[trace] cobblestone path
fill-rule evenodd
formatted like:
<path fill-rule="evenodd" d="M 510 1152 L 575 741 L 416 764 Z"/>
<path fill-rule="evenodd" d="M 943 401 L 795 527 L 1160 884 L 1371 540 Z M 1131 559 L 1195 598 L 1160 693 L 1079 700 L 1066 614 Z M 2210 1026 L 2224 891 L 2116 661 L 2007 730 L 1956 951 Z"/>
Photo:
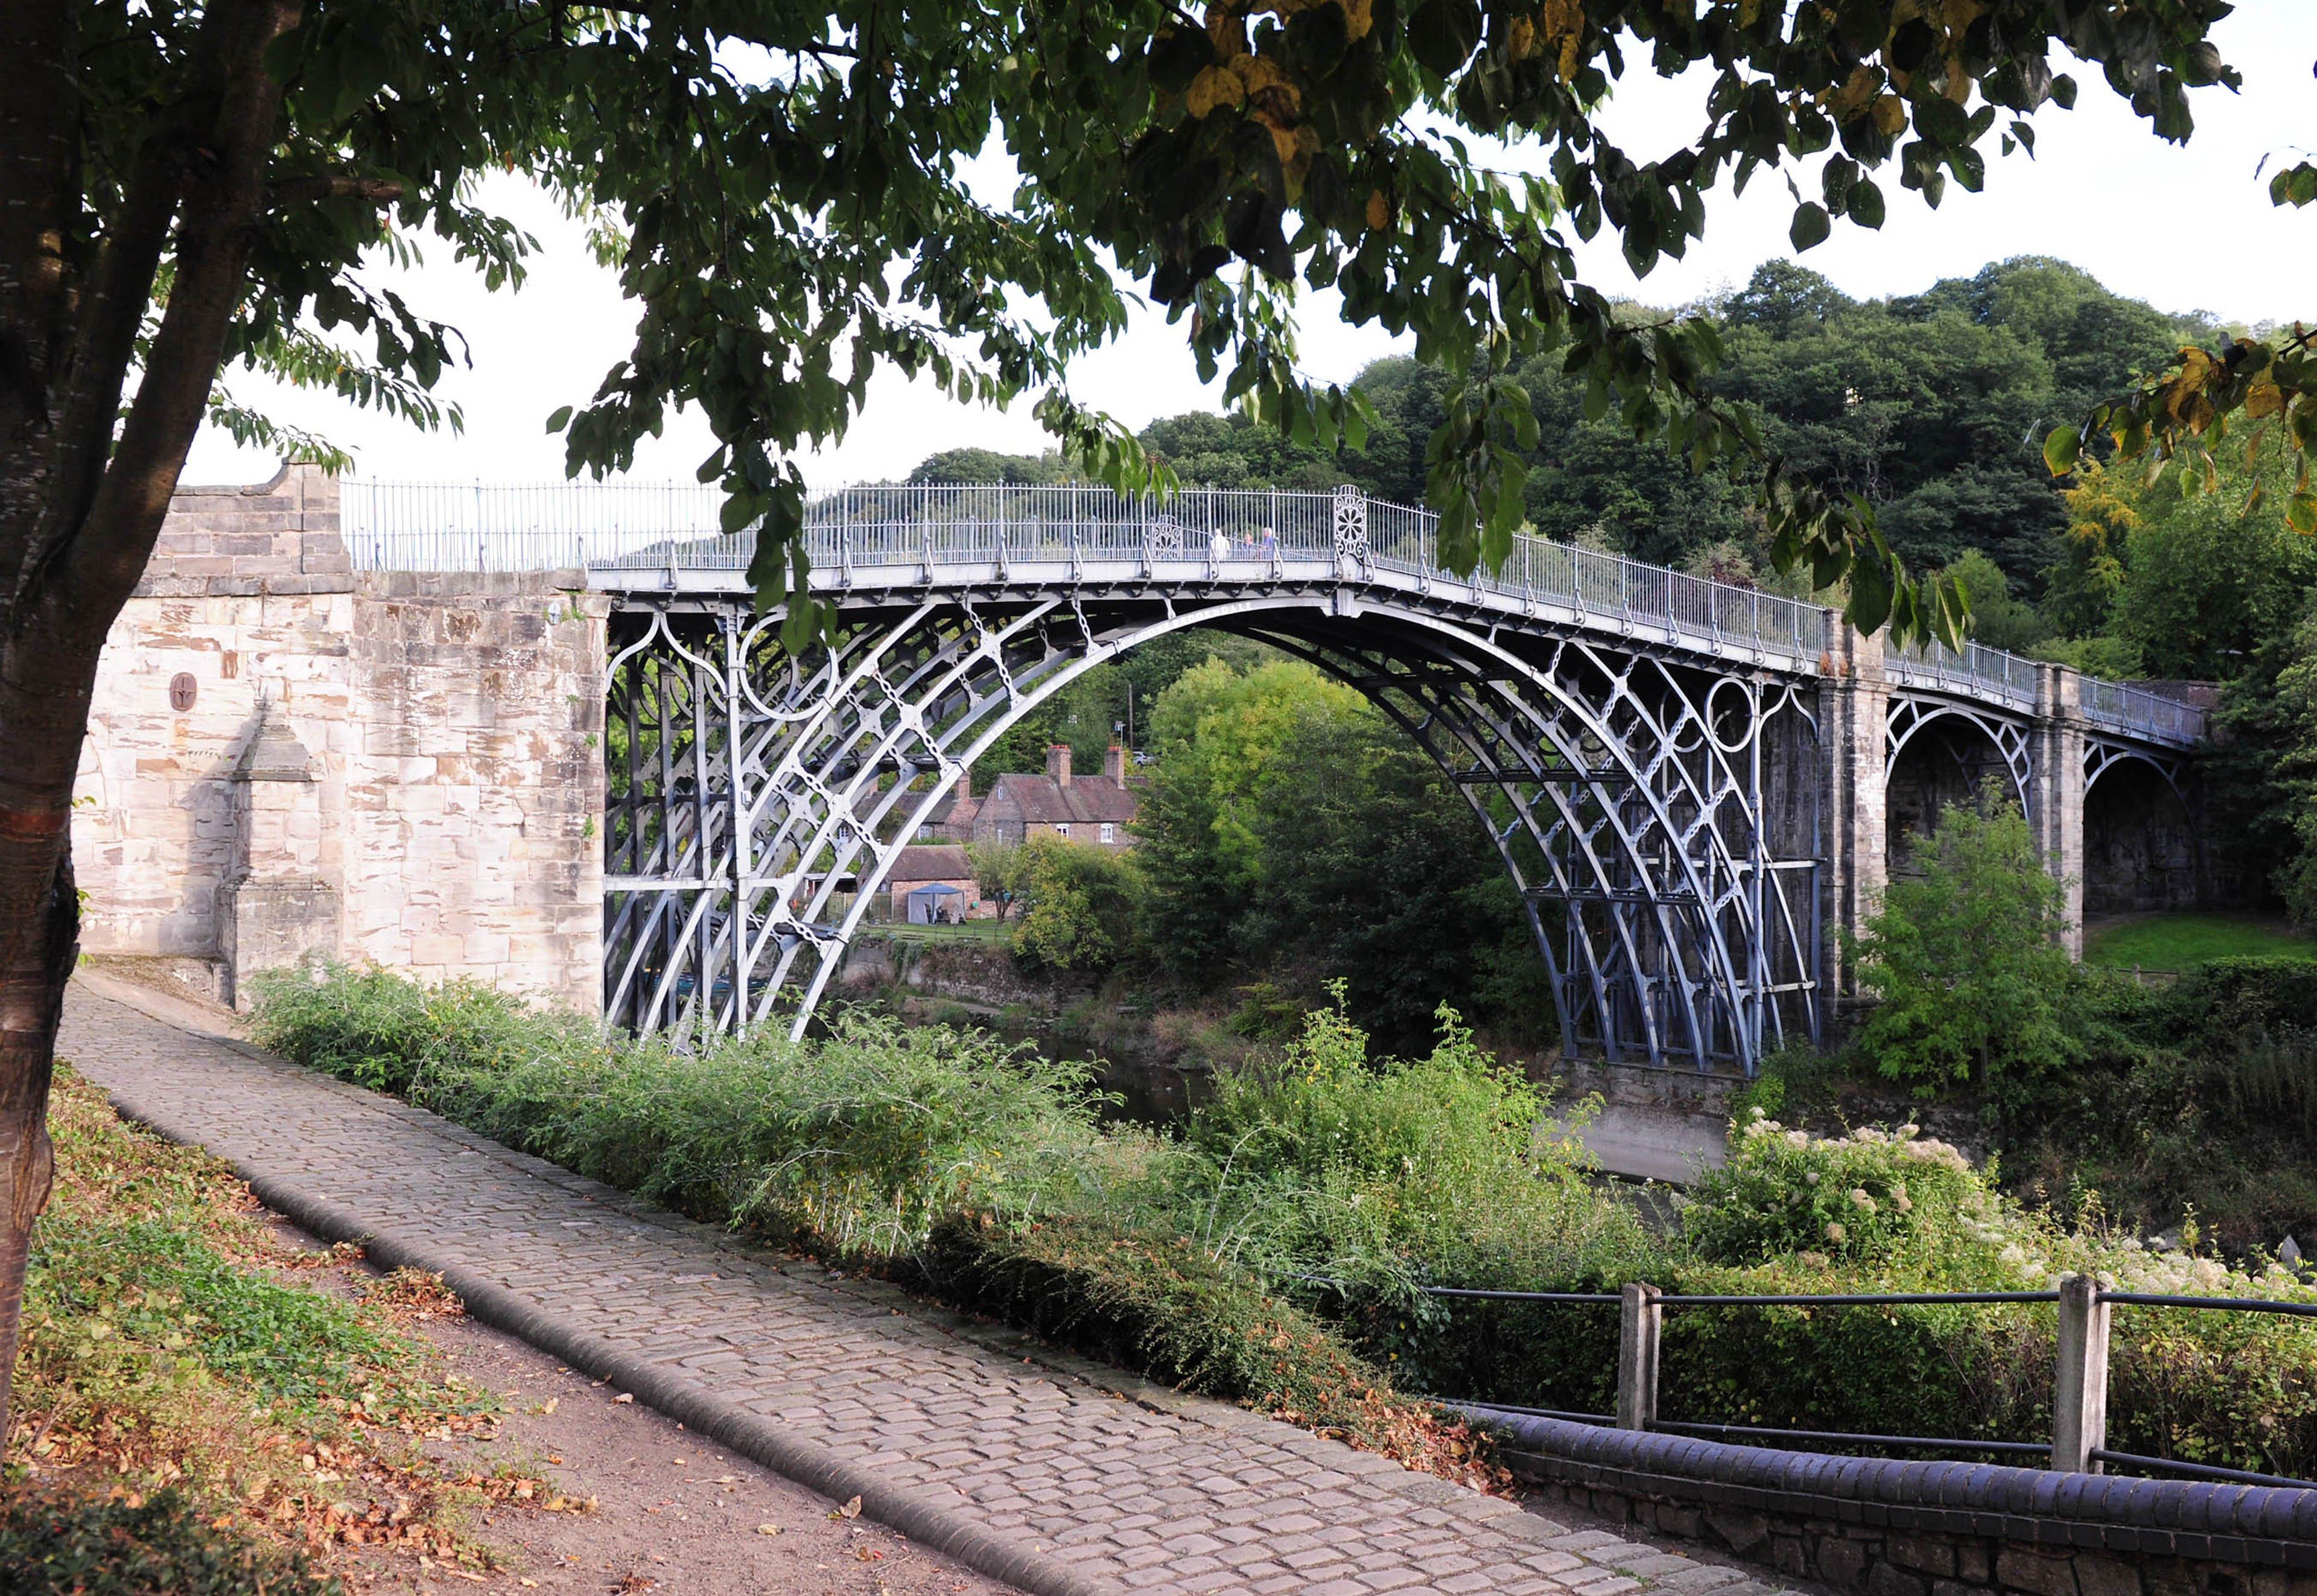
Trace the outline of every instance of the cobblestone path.
<path fill-rule="evenodd" d="M 740 1251 L 718 1231 L 670 1216 L 400 1103 L 164 1022 L 75 984 L 59 1051 L 128 1113 L 175 1139 L 199 1142 L 233 1162 L 267 1203 L 327 1236 L 366 1238 L 375 1260 L 440 1270 L 476 1312 L 715 1438 L 837 1499 L 861 1493 L 869 1513 L 989 1574 L 1042 1596 L 1111 1592 L 1252 1592 L 1355 1596 L 1393 1591 L 1612 1593 L 1637 1590 L 1761 1596 L 1767 1589 L 1732 1570 L 1561 1524 L 1284 1424 L 1165 1389 L 944 1313 L 886 1287 Z"/>

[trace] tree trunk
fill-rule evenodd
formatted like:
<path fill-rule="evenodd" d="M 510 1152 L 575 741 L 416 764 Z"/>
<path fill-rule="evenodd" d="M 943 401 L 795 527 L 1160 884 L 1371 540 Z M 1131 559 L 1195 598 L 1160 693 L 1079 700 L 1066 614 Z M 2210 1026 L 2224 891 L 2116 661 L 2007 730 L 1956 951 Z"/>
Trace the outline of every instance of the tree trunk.
<path fill-rule="evenodd" d="M 48 1200 L 53 1179 L 53 1154 L 46 1121 L 62 996 L 76 955 L 77 901 L 67 848 L 58 867 L 52 889 L 41 910 L 40 935 L 21 939 L 17 957 L 0 975 L 0 1345 L 9 1355 L 0 1361 L 0 1450 L 9 1432 L 13 1373 L 29 1253 L 34 1223 Z"/>
<path fill-rule="evenodd" d="M 50 1190 L 54 1163 L 45 1125 L 56 1033 L 78 932 L 68 842 L 70 803 L 102 647 L 151 553 L 244 299 L 283 93 L 264 64 L 267 47 L 299 22 L 300 0 L 209 0 L 175 99 L 156 110 L 143 154 L 97 245 L 93 282 L 80 282 L 62 240 L 82 217 L 76 5 L 68 0 L 0 0 L 0 1444 L 4 1444 L 31 1227 Z M 164 247 L 172 252 L 172 285 L 125 417 L 119 405 Z"/>

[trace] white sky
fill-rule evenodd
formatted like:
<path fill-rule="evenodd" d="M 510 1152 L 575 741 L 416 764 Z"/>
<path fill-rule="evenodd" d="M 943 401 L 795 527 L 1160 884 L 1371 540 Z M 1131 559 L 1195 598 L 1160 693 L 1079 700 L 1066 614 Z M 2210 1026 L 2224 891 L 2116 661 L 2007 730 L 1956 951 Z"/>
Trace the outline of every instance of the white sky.
<path fill-rule="evenodd" d="M 1881 174 L 1890 216 L 1878 234 L 1837 221 L 1833 237 L 1803 259 L 1855 297 L 1909 292 L 2012 255 L 2047 255 L 2076 263 L 2116 291 L 2174 310 L 2201 309 L 2244 322 L 2317 318 L 2311 259 L 2317 211 L 2274 210 L 2254 169 L 2263 157 L 2317 144 L 2317 6 L 2307 0 L 2245 0 L 2214 33 L 2224 57 L 2245 75 L 2244 94 L 2196 93 L 2196 134 L 2184 149 L 2160 143 L 2089 70 L 2072 114 L 2049 108 L 2037 118 L 2038 157 L 1990 159 L 1986 193 L 1973 196 L 1953 187 L 1936 213 Z M 544 417 L 559 405 L 585 403 L 607 369 L 626 353 L 636 314 L 544 197 L 508 179 L 495 198 L 546 245 L 523 291 L 490 294 L 437 243 L 428 252 L 443 262 L 412 273 L 379 272 L 421 312 L 457 326 L 473 345 L 473 368 L 447 372 L 436 391 L 465 408 L 465 435 L 426 434 L 315 395 L 273 391 L 240 373 L 234 391 L 353 450 L 361 476 L 387 480 L 532 481 L 562 478 L 562 440 L 544 434 Z M 1049 443 L 1024 399 L 1006 414 L 956 406 L 930 388 L 885 374 L 873 381 L 868 408 L 842 444 L 804 462 L 815 488 L 898 477 L 935 450 L 970 445 L 1034 453 Z M 1744 281 L 1761 261 L 1785 257 L 1793 200 L 1776 175 L 1758 175 L 1743 199 L 1709 195 L 1707 242 L 1636 282 L 1607 231 L 1580 252 L 1581 267 L 1602 291 L 1673 305 Z M 1071 379 L 1078 396 L 1136 427 L 1158 416 L 1220 406 L 1220 390 L 1203 390 L 1179 330 L 1147 312 L 1118 344 L 1081 362 Z M 1643 158 L 1696 129 L 1704 79 L 1661 80 L 1632 74 L 1609 118 L 1614 136 Z M 1320 380 L 1343 380 L 1397 345 L 1378 333 L 1347 328 L 1315 297 L 1303 313 L 1303 366 Z M 640 447 L 633 480 L 689 479 L 712 442 L 696 416 Z M 188 462 L 187 482 L 255 481 L 273 474 L 272 458 L 205 431 Z"/>

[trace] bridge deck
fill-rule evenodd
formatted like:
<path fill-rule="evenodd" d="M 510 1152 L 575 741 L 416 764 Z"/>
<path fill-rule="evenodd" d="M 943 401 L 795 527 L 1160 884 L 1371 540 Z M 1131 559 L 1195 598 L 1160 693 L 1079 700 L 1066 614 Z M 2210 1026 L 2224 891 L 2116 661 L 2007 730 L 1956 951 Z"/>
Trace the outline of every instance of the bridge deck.
<path fill-rule="evenodd" d="M 807 508 L 814 592 L 857 599 L 1043 587 L 1168 596 L 1233 589 L 1324 589 L 1475 611 L 1495 623 L 1572 630 L 1800 676 L 1821 672 L 1838 621 L 1832 611 L 1813 603 L 1534 537 L 1518 536 L 1501 568 L 1456 575 L 1438 560 L 1436 516 L 1341 489 L 1332 492 L 1188 489 L 1167 501 L 1130 499 L 1088 485 L 897 485 L 839 489 Z M 447 570 L 586 569 L 592 586 L 625 595 L 742 598 L 755 534 L 720 532 L 721 493 L 709 488 L 577 484 L 546 487 L 455 487 L 349 481 L 344 486 L 345 538 L 358 569 Z M 1890 676 L 1901 686 L 2032 715 L 2038 705 L 2039 663 L 1975 644 L 1890 658 Z M 2207 728 L 2203 710 L 2130 685 L 2084 677 L 2080 709 L 2090 725 L 2113 736 L 2176 749 L 2201 740 Z"/>

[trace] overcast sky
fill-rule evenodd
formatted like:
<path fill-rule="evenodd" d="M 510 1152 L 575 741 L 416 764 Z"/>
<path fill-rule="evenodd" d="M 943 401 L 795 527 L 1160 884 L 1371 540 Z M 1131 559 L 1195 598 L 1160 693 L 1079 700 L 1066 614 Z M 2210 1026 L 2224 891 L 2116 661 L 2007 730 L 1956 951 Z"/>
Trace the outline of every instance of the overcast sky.
<path fill-rule="evenodd" d="M 2317 6 L 2309 0 L 2244 0 L 2214 37 L 2246 81 L 2241 96 L 2205 89 L 2192 98 L 2198 130 L 2186 148 L 2160 143 L 2088 69 L 2077 110 L 2039 114 L 2037 157 L 1990 158 L 1986 192 L 1972 196 L 1953 187 L 1936 213 L 1883 174 L 1890 216 L 1878 234 L 1842 223 L 1804 262 L 1858 298 L 1909 292 L 2012 255 L 2047 255 L 2076 263 L 2116 291 L 2172 310 L 2200 309 L 2244 322 L 2317 318 L 2317 211 L 2273 210 L 2255 170 L 2261 159 L 2317 145 Z M 414 273 L 382 273 L 420 312 L 456 325 L 473 345 L 473 368 L 446 373 L 437 391 L 465 408 L 466 433 L 428 435 L 315 396 L 275 392 L 242 372 L 228 388 L 353 450 L 359 476 L 393 481 L 534 481 L 562 478 L 562 444 L 542 430 L 556 406 L 584 403 L 631 336 L 636 313 L 549 202 L 509 179 L 490 193 L 547 246 L 523 291 L 491 294 L 435 244 L 442 263 Z M 1024 399 L 1005 414 L 955 406 L 926 386 L 881 375 L 866 411 L 843 443 L 803 462 L 814 487 L 898 477 L 934 450 L 969 445 L 1035 453 L 1047 444 Z M 1637 282 L 1607 233 L 1580 251 L 1580 267 L 1602 291 L 1674 305 L 1744 281 L 1762 261 L 1786 257 L 1793 200 L 1776 176 L 1758 176 L 1743 199 L 1709 195 L 1707 241 Z M 1118 344 L 1082 363 L 1072 377 L 1077 394 L 1137 427 L 1157 416 L 1219 406 L 1221 392 L 1202 390 L 1178 330 L 1144 312 Z M 1639 158 L 1651 157 L 1699 127 L 1704 77 L 1663 81 L 1641 74 L 1628 79 L 1608 115 L 1613 135 Z M 1377 333 L 1346 328 L 1317 297 L 1303 309 L 1303 365 L 1317 378 L 1342 381 L 1397 345 Z M 695 417 L 640 447 L 633 480 L 689 479 L 711 441 Z M 195 443 L 188 482 L 258 481 L 273 474 L 272 459 L 210 432 Z"/>

